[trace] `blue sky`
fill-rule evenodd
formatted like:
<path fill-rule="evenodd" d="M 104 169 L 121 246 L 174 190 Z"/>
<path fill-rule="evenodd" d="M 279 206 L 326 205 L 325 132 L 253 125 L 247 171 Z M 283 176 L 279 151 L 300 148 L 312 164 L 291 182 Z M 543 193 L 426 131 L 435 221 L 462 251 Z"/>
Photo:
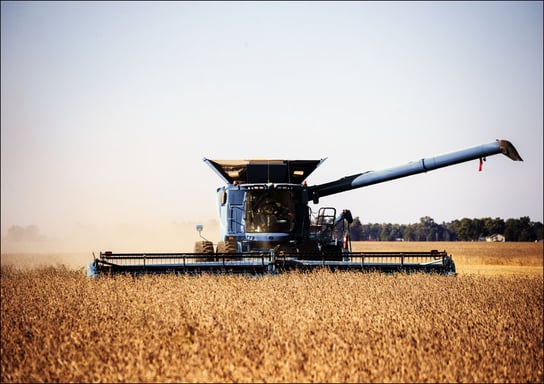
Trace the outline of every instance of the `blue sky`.
<path fill-rule="evenodd" d="M 155 249 L 175 248 L 178 234 L 160 239 L 157 233 L 174 233 L 181 222 L 207 222 L 217 217 L 215 190 L 222 182 L 201 159 L 205 157 L 213 159 L 328 159 L 307 181 L 314 185 L 368 170 L 377 170 L 503 138 L 512 141 L 525 161 L 519 164 L 501 156 L 489 157 L 480 173 L 476 161 L 322 199 L 321 204 L 349 209 L 364 222 L 412 223 L 427 215 L 440 222 L 466 217 L 529 217 L 534 221 L 543 221 L 543 2 L 117 2 L 1 2 L 1 224 L 3 237 L 12 225 L 37 225 L 44 236 L 61 239 L 88 234 L 98 249 L 117 228 L 150 235 L 149 242 Z"/>

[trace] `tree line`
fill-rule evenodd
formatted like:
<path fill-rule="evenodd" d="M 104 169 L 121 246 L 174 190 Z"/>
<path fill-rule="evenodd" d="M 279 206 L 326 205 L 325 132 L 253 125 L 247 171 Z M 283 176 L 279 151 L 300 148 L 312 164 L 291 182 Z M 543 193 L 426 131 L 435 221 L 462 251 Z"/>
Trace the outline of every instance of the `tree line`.
<path fill-rule="evenodd" d="M 511 218 L 504 220 L 500 218 L 465 218 L 446 223 L 438 224 L 430 216 L 424 216 L 418 223 L 410 224 L 373 223 L 361 224 L 359 217 L 355 217 L 350 227 L 351 241 L 472 241 L 482 240 L 491 235 L 503 235 L 506 241 L 536 241 L 543 240 L 544 234 L 544 227 L 542 222 L 532 222 L 529 217 Z"/>

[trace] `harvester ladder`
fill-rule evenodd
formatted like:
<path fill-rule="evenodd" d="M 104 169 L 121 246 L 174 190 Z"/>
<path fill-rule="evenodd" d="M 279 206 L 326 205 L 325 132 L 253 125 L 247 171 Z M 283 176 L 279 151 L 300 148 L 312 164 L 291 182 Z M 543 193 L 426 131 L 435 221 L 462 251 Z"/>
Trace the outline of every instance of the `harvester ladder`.
<path fill-rule="evenodd" d="M 327 227 L 329 226 L 333 228 L 336 216 L 336 209 L 331 207 L 323 207 L 319 209 L 318 214 L 316 221 L 316 224 L 320 231 L 326 231 Z"/>

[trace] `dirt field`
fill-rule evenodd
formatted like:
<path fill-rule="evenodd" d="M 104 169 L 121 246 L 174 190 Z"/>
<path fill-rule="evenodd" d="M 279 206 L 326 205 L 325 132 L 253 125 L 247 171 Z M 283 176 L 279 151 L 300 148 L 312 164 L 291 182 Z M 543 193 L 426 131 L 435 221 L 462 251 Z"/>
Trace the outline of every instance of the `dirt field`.
<path fill-rule="evenodd" d="M 88 279 L 82 268 L 76 269 L 59 266 L 13 267 L 13 256 L 2 258 L 1 281 L 1 382 L 379 382 L 542 382 L 544 378 L 544 283 L 542 273 L 542 243 L 357 243 L 354 250 L 415 250 L 446 249 L 455 259 L 460 273 L 456 276 L 312 272 L 255 278 L 236 276 L 149 276 Z"/>

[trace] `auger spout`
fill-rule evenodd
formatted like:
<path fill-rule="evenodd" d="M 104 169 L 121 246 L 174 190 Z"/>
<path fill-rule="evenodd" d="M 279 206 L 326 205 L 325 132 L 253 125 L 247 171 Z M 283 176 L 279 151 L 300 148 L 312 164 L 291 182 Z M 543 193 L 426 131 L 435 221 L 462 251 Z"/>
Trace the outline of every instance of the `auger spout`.
<path fill-rule="evenodd" d="M 508 140 L 497 140 L 490 143 L 434 157 L 423 159 L 403 165 L 379 171 L 370 171 L 346 177 L 332 182 L 326 183 L 309 188 L 311 197 L 315 203 L 319 198 L 330 195 L 358 188 L 393 180 L 461 163 L 476 159 L 483 159 L 489 156 L 501 153 L 515 161 L 522 161 L 522 159 L 513 145 Z"/>

